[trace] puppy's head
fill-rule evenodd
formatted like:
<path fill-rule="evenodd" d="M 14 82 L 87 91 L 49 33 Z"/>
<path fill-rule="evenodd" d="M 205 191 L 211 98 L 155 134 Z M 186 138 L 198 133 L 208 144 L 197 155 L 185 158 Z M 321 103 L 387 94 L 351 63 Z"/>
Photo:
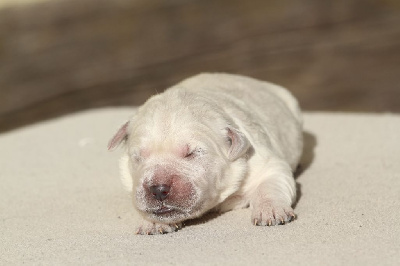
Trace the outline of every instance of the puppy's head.
<path fill-rule="evenodd" d="M 190 109 L 182 108 L 182 103 L 174 107 L 166 107 L 160 100 L 155 103 L 148 103 L 138 110 L 134 118 L 124 124 L 110 141 L 108 149 L 115 149 L 121 142 L 125 142 L 125 153 L 121 159 L 120 164 L 123 184 L 133 193 L 134 206 L 148 219 L 156 222 L 167 223 L 176 223 L 188 219 L 197 217 L 219 204 L 238 189 L 247 170 L 244 156 L 249 148 L 249 143 L 246 137 L 229 121 L 218 112 L 208 109 L 207 114 L 198 115 L 202 110 L 197 108 L 207 108 L 207 106 L 193 104 Z"/>

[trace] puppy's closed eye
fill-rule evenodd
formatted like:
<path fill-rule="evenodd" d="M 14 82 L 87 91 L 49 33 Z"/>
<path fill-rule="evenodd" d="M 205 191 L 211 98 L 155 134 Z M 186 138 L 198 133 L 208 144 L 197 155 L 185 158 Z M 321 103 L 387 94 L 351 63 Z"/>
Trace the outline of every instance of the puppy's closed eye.
<path fill-rule="evenodd" d="M 205 154 L 205 150 L 204 149 L 200 147 L 197 147 L 193 149 L 188 149 L 188 150 L 185 155 L 184 158 L 187 159 L 193 159 L 197 157 L 199 157 Z"/>
<path fill-rule="evenodd" d="M 134 150 L 130 152 L 129 152 L 131 160 L 135 162 L 140 163 L 144 161 L 144 157 L 142 156 L 141 152 L 138 151 L 138 150 Z"/>
<path fill-rule="evenodd" d="M 191 150 L 193 151 L 190 151 L 186 154 L 184 158 L 189 159 L 193 159 L 194 158 L 196 154 L 195 155 L 196 150 Z"/>

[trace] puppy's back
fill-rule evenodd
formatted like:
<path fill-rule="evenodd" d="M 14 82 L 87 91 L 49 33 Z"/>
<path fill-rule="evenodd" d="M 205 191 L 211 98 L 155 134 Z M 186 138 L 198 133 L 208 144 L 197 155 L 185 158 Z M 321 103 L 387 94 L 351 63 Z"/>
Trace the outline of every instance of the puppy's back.
<path fill-rule="evenodd" d="M 204 91 L 208 95 L 212 95 L 218 98 L 217 94 L 218 94 L 224 97 L 234 97 L 248 103 L 253 101 L 255 97 L 261 100 L 265 100 L 262 94 L 268 94 L 267 97 L 273 94 L 282 101 L 291 112 L 298 122 L 302 124 L 302 117 L 298 102 L 294 96 L 286 89 L 278 85 L 272 83 L 251 78 L 245 76 L 223 73 L 202 73 L 184 80 L 175 86 L 178 87 L 182 87 L 200 94 Z"/>

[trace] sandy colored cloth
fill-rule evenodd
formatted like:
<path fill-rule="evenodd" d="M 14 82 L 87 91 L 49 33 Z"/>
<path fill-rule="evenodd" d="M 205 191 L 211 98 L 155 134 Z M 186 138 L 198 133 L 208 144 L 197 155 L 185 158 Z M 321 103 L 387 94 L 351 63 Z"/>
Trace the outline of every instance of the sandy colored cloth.
<path fill-rule="evenodd" d="M 250 224 L 250 211 L 246 209 L 228 212 L 222 215 L 208 215 L 203 219 L 186 222 L 186 226 L 176 233 L 153 236 L 139 236 L 134 234 L 130 200 L 119 181 L 117 161 L 122 151 L 110 153 L 106 148 L 108 140 L 123 121 L 129 117 L 134 109 L 112 108 L 83 112 L 27 127 L 0 135 L 0 265 L 38 264 L 43 265 L 73 265 L 77 264 L 134 265 L 400 265 L 400 115 L 378 114 L 305 113 L 305 151 L 302 161 L 302 170 L 296 180 L 300 191 L 300 197 L 295 209 L 299 219 L 287 225 L 271 227 L 257 227 Z"/>

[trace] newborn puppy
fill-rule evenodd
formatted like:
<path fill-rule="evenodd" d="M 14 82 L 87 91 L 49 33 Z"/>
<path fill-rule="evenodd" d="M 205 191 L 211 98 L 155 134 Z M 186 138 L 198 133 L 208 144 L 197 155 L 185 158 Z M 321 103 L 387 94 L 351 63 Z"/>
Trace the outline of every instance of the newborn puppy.
<path fill-rule="evenodd" d="M 295 198 L 296 191 L 293 173 L 297 166 L 302 150 L 302 119 L 298 104 L 294 97 L 285 89 L 273 84 L 242 76 L 225 74 L 201 74 L 185 80 L 162 93 L 152 97 L 124 124 L 110 141 L 108 148 L 113 149 L 125 141 L 125 152 L 120 161 L 120 166 L 123 184 L 133 193 L 133 202 L 136 210 L 142 219 L 137 230 L 137 234 L 157 234 L 175 231 L 180 228 L 183 221 L 198 217 L 210 210 L 224 212 L 234 209 L 248 207 L 252 208 L 251 221 L 254 225 L 266 226 L 283 224 L 294 219 L 295 215 L 291 206 Z"/>

